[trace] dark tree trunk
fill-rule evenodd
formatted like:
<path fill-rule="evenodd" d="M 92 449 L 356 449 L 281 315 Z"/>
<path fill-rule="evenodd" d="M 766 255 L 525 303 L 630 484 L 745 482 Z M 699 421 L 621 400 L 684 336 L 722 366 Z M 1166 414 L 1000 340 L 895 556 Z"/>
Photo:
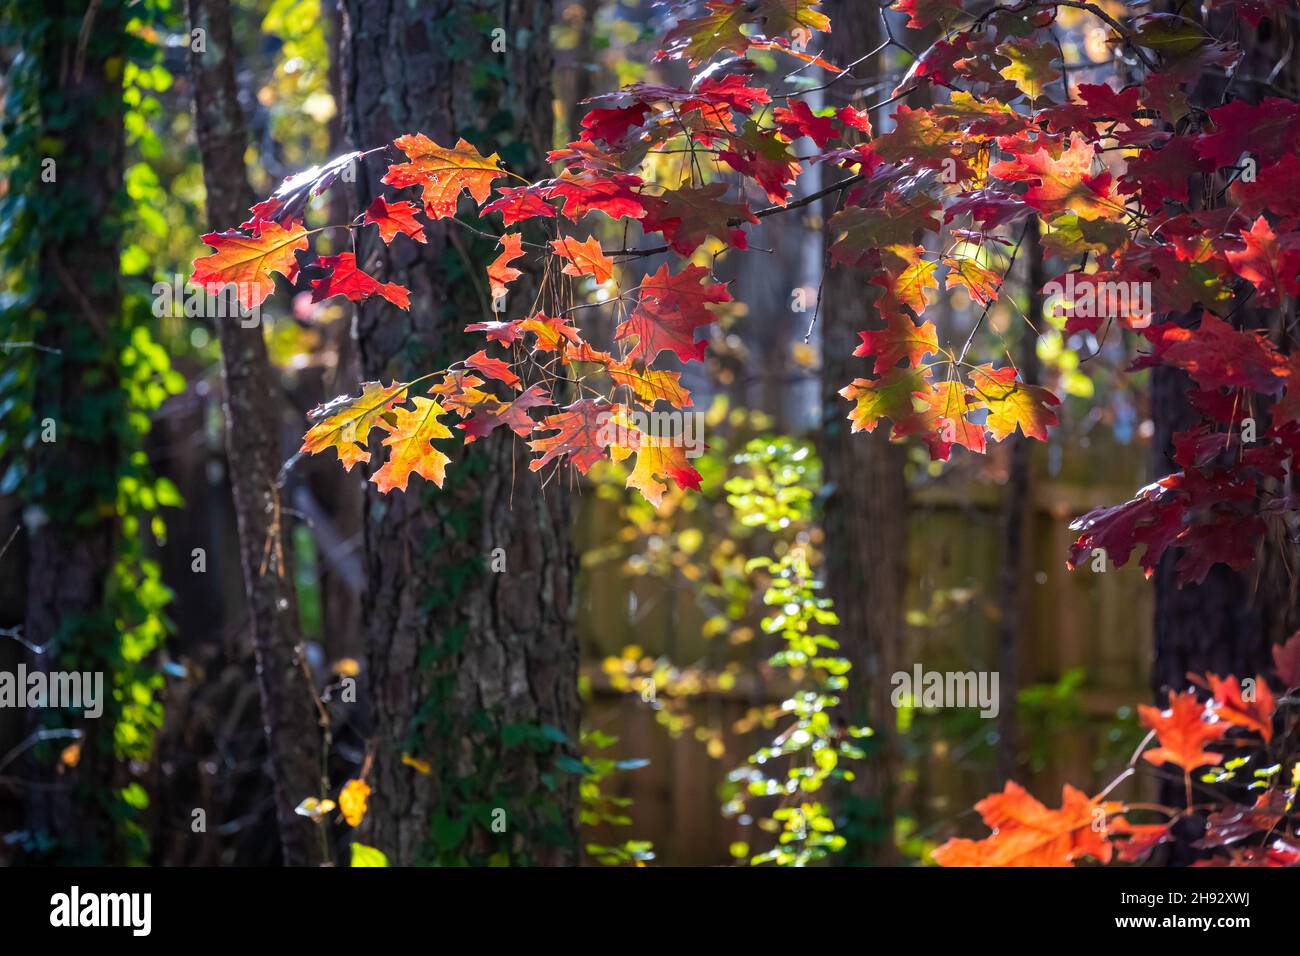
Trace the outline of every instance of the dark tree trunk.
<path fill-rule="evenodd" d="M 46 5 L 40 47 L 27 52 L 36 59 L 40 79 L 32 144 L 55 162 L 53 182 L 23 183 L 21 188 L 47 191 L 48 199 L 35 195 L 28 202 L 42 204 L 46 217 L 37 225 L 39 245 L 34 299 L 27 306 L 33 316 L 33 437 L 24 484 L 29 563 L 25 639 L 45 651 L 26 661 L 31 671 L 65 668 L 102 673 L 105 695 L 111 695 L 117 658 L 113 619 L 104 602 L 119 528 L 113 509 L 122 455 L 117 416 L 124 413 L 125 401 L 118 370 L 122 309 L 119 267 L 124 139 L 122 96 L 123 7 L 117 3 L 95 4 L 58 0 Z M 65 710 L 54 723 L 57 729 L 80 729 L 82 759 L 73 774 L 60 773 L 57 756 L 66 739 L 31 752 L 26 829 L 55 840 L 57 860 L 101 864 L 113 858 L 113 830 L 103 797 L 113 784 L 113 708 L 110 701 L 101 720 L 84 720 Z M 77 26 L 93 22 L 94 36 L 79 41 Z M 48 421 L 56 431 L 43 436 Z"/>
<path fill-rule="evenodd" d="M 279 439 L 279 398 L 260 324 L 246 329 L 236 317 L 216 319 L 225 385 L 224 411 L 229 472 L 238 526 L 241 564 L 269 751 L 268 760 L 285 863 L 289 865 L 319 865 L 329 854 L 316 825 L 293 811 L 306 796 L 324 797 L 329 782 L 323 779 L 322 744 L 315 693 L 305 670 L 294 583 L 285 561 L 281 503 L 276 481 L 284 456 Z M 248 139 L 238 100 L 229 0 L 187 0 L 191 27 L 206 30 L 206 49 L 190 57 L 196 132 L 203 166 L 209 225 L 216 230 L 230 229 L 242 222 L 254 200 L 243 161 Z"/>
<path fill-rule="evenodd" d="M 851 357 L 860 330 L 873 326 L 877 314 L 868 299 L 861 274 L 837 267 L 826 272 L 820 307 L 822 350 L 823 413 L 821 451 L 827 490 L 824 511 L 827 589 L 841 622 L 834 634 L 852 665 L 845 702 L 850 720 L 873 727 L 868 764 L 858 772 L 851 790 L 849 832 L 858 858 L 884 864 L 894 859 L 894 789 L 899 761 L 893 734 L 896 712 L 890 701 L 892 674 L 902 669 L 906 575 L 907 509 L 905 474 L 906 446 L 888 442 L 888 424 L 871 433 L 851 434 L 847 416 L 851 407 L 837 392 L 865 371 L 862 360 Z M 879 44 L 880 29 L 876 5 L 840 3 L 826 9 L 834 26 L 828 52 L 833 62 L 849 64 Z M 874 61 L 865 62 L 827 93 L 842 99 L 876 75 Z"/>
<path fill-rule="evenodd" d="M 1009 450 L 1008 476 L 1003 493 L 1002 534 L 1003 554 L 1000 581 L 1000 617 L 998 627 L 997 669 L 999 674 L 999 696 L 997 766 L 999 779 L 1013 779 L 1017 776 L 1021 741 L 1017 702 L 1022 679 L 1020 663 L 1024 645 L 1022 635 L 1030 553 L 1026 533 L 1032 518 L 1033 440 L 1018 433 L 1007 439 Z M 1045 282 L 1045 264 L 1037 218 L 1027 225 L 1023 254 L 1026 263 L 1027 325 L 1021 325 L 1018 365 L 1020 378 L 1025 384 L 1037 385 L 1039 376 L 1037 341 L 1043 325 L 1041 289 Z"/>
<path fill-rule="evenodd" d="M 369 590 L 364 605 L 373 713 L 374 795 L 360 836 L 399 864 L 507 859 L 515 863 L 566 864 L 576 861 L 577 777 L 553 770 L 555 729 L 574 741 L 578 732 L 577 647 L 572 621 L 573 556 L 563 481 L 545 487 L 526 471 L 524 447 L 503 430 L 454 453 L 443 490 L 416 481 L 406 493 L 368 494 L 365 515 Z M 341 78 L 346 133 L 353 146 L 370 150 L 405 132 L 422 132 L 444 145 L 463 135 L 486 154 L 500 150 L 505 165 L 524 176 L 544 175 L 552 127 L 550 4 L 515 0 L 443 0 L 397 5 L 381 0 L 344 0 Z M 404 381 L 441 368 L 483 346 L 461 333 L 465 323 L 483 315 L 482 276 L 493 249 L 445 221 L 431 229 L 427 246 L 400 239 L 385 249 L 373 235 L 359 236 L 358 257 L 366 270 L 412 289 L 410 312 L 368 303 L 360 307 L 355 324 L 365 378 Z M 373 157 L 358 182 L 361 207 L 373 197 L 383 160 Z M 432 772 L 423 774 L 402 761 L 404 753 L 429 762 Z M 511 291 L 512 313 L 532 300 L 527 292 Z M 491 554 L 503 549 L 507 570 L 491 572 Z M 492 831 L 493 810 L 504 811 L 505 832 Z M 504 54 L 492 50 L 495 29 L 507 45 Z M 372 470 L 382 460 L 377 440 L 372 445 Z"/>

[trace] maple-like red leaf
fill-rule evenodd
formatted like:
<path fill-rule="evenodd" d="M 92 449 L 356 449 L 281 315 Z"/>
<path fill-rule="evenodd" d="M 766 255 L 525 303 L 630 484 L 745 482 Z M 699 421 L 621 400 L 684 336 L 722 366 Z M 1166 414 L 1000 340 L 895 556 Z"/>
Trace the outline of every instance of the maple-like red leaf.
<path fill-rule="evenodd" d="M 804 136 L 810 138 L 820 150 L 836 135 L 836 127 L 831 119 L 815 115 L 805 100 L 791 100 L 789 108 L 778 108 L 774 110 L 773 118 L 783 135 L 792 141 Z"/>
<path fill-rule="evenodd" d="M 1300 687 L 1300 631 L 1296 631 L 1286 642 L 1272 646 L 1272 653 L 1275 667 L 1280 678 L 1288 688 Z"/>
<path fill-rule="evenodd" d="M 507 362 L 489 357 L 485 350 L 481 350 L 464 360 L 464 364 L 473 369 L 500 381 L 515 389 L 519 389 L 521 385 L 521 380 L 510 368 Z"/>
<path fill-rule="evenodd" d="M 1147 577 L 1151 576 L 1162 555 L 1184 529 L 1185 502 L 1170 488 L 1171 482 L 1167 479 L 1144 487 L 1133 499 L 1118 505 L 1099 507 L 1072 521 L 1069 528 L 1081 534 L 1071 548 L 1067 566 L 1073 569 L 1091 560 L 1094 551 L 1099 549 L 1118 566 L 1123 566 L 1137 547 L 1144 546 L 1145 551 L 1140 563 Z"/>
<path fill-rule="evenodd" d="M 412 203 L 404 201 L 392 203 L 387 202 L 383 197 L 376 197 L 365 213 L 363 224 L 373 224 L 378 225 L 381 237 L 385 244 L 391 244 L 398 234 L 404 234 L 421 243 L 427 243 L 423 224 L 416 219 L 417 207 Z"/>
<path fill-rule="evenodd" d="M 740 135 L 734 138 L 731 149 L 720 151 L 717 157 L 740 173 L 751 178 L 763 188 L 771 202 L 777 205 L 786 205 L 790 194 L 788 184 L 795 182 L 803 167 L 789 150 L 789 144 L 775 132 L 762 130 L 752 120 L 746 122 Z"/>
<path fill-rule="evenodd" d="M 351 252 L 319 258 L 317 265 L 332 270 L 326 277 L 312 281 L 313 292 L 312 301 L 317 302 L 334 295 L 341 295 L 353 301 L 360 301 L 377 294 L 402 309 L 410 309 L 409 289 L 394 283 L 382 283 L 356 267 L 355 255 Z"/>
<path fill-rule="evenodd" d="M 502 187 L 497 190 L 498 198 L 480 208 L 480 213 L 502 212 L 504 225 L 508 227 L 520 221 L 535 218 L 554 218 L 557 214 L 555 208 L 546 201 L 549 191 L 546 187 L 535 185 L 517 187 Z"/>
<path fill-rule="evenodd" d="M 1199 327 L 1195 330 L 1179 328 L 1171 331 L 1164 339 L 1165 344 L 1158 357 L 1165 364 L 1184 369 L 1202 388 L 1243 387 L 1267 394 L 1279 394 L 1284 387 L 1289 371 L 1285 361 L 1265 335 L 1252 331 L 1239 331 L 1214 315 L 1202 314 Z"/>
<path fill-rule="evenodd" d="M 852 354 L 857 357 L 875 357 L 875 371 L 879 374 L 905 360 L 910 367 L 920 366 L 926 355 L 939 352 L 937 329 L 932 322 L 926 321 L 919 326 L 900 312 L 887 317 L 884 329 L 862 331 L 858 333 L 862 341 L 854 350 Z"/>
<path fill-rule="evenodd" d="M 494 321 L 475 323 L 466 326 L 464 332 L 484 332 L 489 341 L 495 341 L 507 346 L 523 337 L 519 319 L 509 321 Z"/>
<path fill-rule="evenodd" d="M 638 305 L 629 318 L 618 326 L 615 336 L 617 342 L 633 337 L 638 340 L 627 355 L 628 360 L 653 361 L 663 350 L 672 350 L 682 361 L 703 360 L 706 343 L 694 341 L 694 330 L 715 322 L 718 317 L 706 306 L 732 301 L 724 284 L 707 282 L 708 269 L 691 264 L 676 274 L 670 274 L 668 264 L 663 264 L 656 272 L 641 283 Z"/>
<path fill-rule="evenodd" d="M 528 463 L 530 470 L 537 471 L 550 462 L 566 456 L 581 473 L 586 474 L 594 463 L 605 457 L 610 441 L 608 423 L 613 407 L 602 401 L 583 399 L 565 407 L 559 413 L 547 416 L 536 426 L 539 431 L 556 431 L 554 435 L 529 441 L 530 448 L 544 454 Z"/>
<path fill-rule="evenodd" d="M 1208 673 L 1199 678 L 1190 674 L 1198 685 L 1203 686 L 1213 694 L 1214 700 L 1212 705 L 1218 718 L 1232 725 L 1246 728 L 1260 734 L 1266 743 L 1272 740 L 1273 728 L 1272 721 L 1277 704 L 1267 683 L 1261 675 L 1256 675 L 1250 682 L 1249 693 L 1245 690 L 1236 676 L 1221 678 L 1217 674 Z"/>
<path fill-rule="evenodd" d="M 1240 235 L 1245 244 L 1245 250 L 1231 250 L 1226 253 L 1233 272 L 1246 279 L 1255 287 L 1260 306 L 1273 307 L 1279 304 L 1281 295 L 1293 296 L 1300 295 L 1300 232 L 1292 233 L 1281 239 L 1275 235 L 1264 216 L 1258 216 L 1249 231 L 1242 231 Z"/>
<path fill-rule="evenodd" d="M 641 125 L 650 108 L 645 102 L 634 102 L 627 107 L 597 108 L 590 110 L 581 121 L 582 131 L 579 137 L 584 140 L 600 139 L 610 146 L 617 146 L 626 138 L 631 130 Z"/>
<path fill-rule="evenodd" d="M 476 407 L 472 415 L 457 426 L 466 432 L 465 443 L 469 444 L 476 440 L 489 434 L 498 427 L 504 425 L 521 437 L 529 435 L 538 423 L 526 414 L 529 409 L 552 404 L 551 396 L 543 387 L 534 385 L 521 393 L 508 403 L 492 398 Z"/>
<path fill-rule="evenodd" d="M 645 199 L 648 211 L 641 224 L 646 233 L 661 232 L 675 252 L 687 258 L 710 236 L 714 236 L 736 249 L 748 249 L 746 233 L 737 226 L 740 222 L 759 223 L 747 203 L 726 202 L 721 198 L 729 191 L 725 183 L 712 183 L 698 188 L 686 187 L 667 191 L 660 196 Z"/>
<path fill-rule="evenodd" d="M 627 174 L 599 174 L 587 172 L 577 173 L 566 170 L 546 188 L 546 199 L 558 198 L 563 200 L 562 212 L 565 217 L 575 221 L 590 211 L 601 211 L 613 219 L 626 218 L 640 219 L 646 212 L 640 192 L 644 184 L 638 176 Z"/>
<path fill-rule="evenodd" d="M 1277 97 L 1268 97 L 1255 104 L 1237 100 L 1210 110 L 1208 114 L 1214 126 L 1214 131 L 1196 136 L 1196 150 L 1200 156 L 1213 162 L 1216 167 L 1234 165 L 1243 152 L 1250 152 L 1260 164 L 1274 163 L 1286 155 L 1300 152 L 1300 105 Z"/>

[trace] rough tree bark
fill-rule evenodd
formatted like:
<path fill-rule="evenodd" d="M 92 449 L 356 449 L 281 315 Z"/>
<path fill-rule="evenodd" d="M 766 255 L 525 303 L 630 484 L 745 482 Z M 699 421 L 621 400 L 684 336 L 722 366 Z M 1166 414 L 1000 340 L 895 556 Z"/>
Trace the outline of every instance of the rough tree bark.
<path fill-rule="evenodd" d="M 35 188 L 51 191 L 50 210 L 67 216 L 39 230 L 38 271 L 33 278 L 34 423 L 39 435 L 51 421 L 56 431 L 32 444 L 24 493 L 30 503 L 26 518 L 29 559 L 25 639 L 45 652 L 28 658 L 31 671 L 68 666 L 103 673 L 106 693 L 111 692 L 114 660 L 113 623 L 104 603 L 119 529 L 113 506 L 122 450 L 113 418 L 123 407 L 116 352 L 123 299 L 119 282 L 120 220 L 115 204 L 121 192 L 125 159 L 121 58 L 125 11 L 121 5 L 55 0 L 44 9 L 47 22 L 34 56 L 40 77 L 34 121 L 42 127 L 31 139 L 56 163 L 53 180 Z M 59 774 L 57 758 L 31 761 L 25 828 L 56 838 L 61 862 L 103 863 L 112 857 L 113 828 L 97 795 L 113 784 L 113 722 L 107 707 L 104 720 L 79 721 L 82 759 L 74 774 Z M 79 27 L 93 24 L 94 37 L 79 38 Z"/>
<path fill-rule="evenodd" d="M 822 343 L 823 416 L 820 447 L 827 489 L 824 514 L 827 589 L 841 622 L 834 634 L 853 667 L 845 700 L 850 720 L 874 728 L 868 765 L 859 771 L 851 789 L 858 818 L 853 821 L 863 858 L 886 864 L 894 858 L 894 787 L 898 765 L 890 675 L 899 670 L 903 650 L 906 571 L 907 508 L 905 474 L 906 447 L 888 441 L 887 426 L 870 433 L 851 434 L 847 416 L 850 406 L 837 392 L 863 371 L 861 359 L 852 358 L 859 330 L 871 327 L 877 314 L 869 303 L 860 278 L 850 270 L 839 268 L 826 272 L 819 311 Z M 852 3 L 839 3 L 826 8 L 834 26 L 829 43 L 829 58 L 836 63 L 851 63 L 878 45 L 881 32 L 875 3 L 865 12 Z M 857 87 L 867 86 L 875 75 L 875 59 L 853 69 Z M 844 97 L 855 85 L 836 85 L 826 92 Z"/>
<path fill-rule="evenodd" d="M 367 494 L 365 517 L 369 587 L 364 606 L 373 714 L 373 800 L 360 839 L 383 850 L 394 863 L 483 861 L 494 856 L 520 863 L 563 864 L 575 862 L 577 777 L 552 771 L 555 730 L 574 741 L 578 732 L 577 647 L 572 621 L 573 559 L 566 492 L 559 480 L 544 488 L 526 470 L 518 441 L 501 431 L 454 453 L 442 491 L 416 481 L 406 493 Z M 341 77 L 345 131 L 354 148 L 372 149 L 405 132 L 421 132 L 446 145 L 462 135 L 488 154 L 499 149 L 506 165 L 524 176 L 546 175 L 542 161 L 552 136 L 550 4 L 515 0 L 439 0 L 396 5 L 384 0 L 344 0 Z M 492 247 L 452 224 L 439 222 L 423 246 L 400 238 L 387 249 L 373 235 L 358 236 L 357 257 L 367 271 L 412 289 L 410 312 L 367 303 L 357 311 L 356 330 L 365 378 L 406 380 L 441 368 L 483 346 L 461 334 L 466 323 L 484 315 L 486 290 L 479 288 Z M 358 179 L 359 207 L 370 203 L 384 162 L 376 155 Z M 532 294 L 513 290 L 512 313 L 528 307 Z M 426 775 L 403 762 L 406 753 L 432 765 Z M 505 810 L 503 834 L 488 825 L 496 809 Z M 503 574 L 489 569 L 495 548 L 507 564 Z M 378 441 L 371 445 L 373 469 L 380 461 Z"/>
<path fill-rule="evenodd" d="M 322 796 L 329 783 L 322 779 L 322 743 L 315 694 L 303 665 L 301 635 L 293 580 L 285 563 L 280 497 L 276 481 L 284 456 L 279 440 L 278 413 L 281 400 L 276 389 L 260 322 L 247 329 L 236 316 L 216 319 L 225 387 L 224 410 L 229 473 L 237 520 L 250 633 L 255 654 L 277 818 L 286 865 L 321 864 L 329 856 L 317 826 L 293 810 L 307 796 Z M 230 229 L 244 220 L 254 199 L 243 160 L 248 141 L 238 96 L 229 0 L 187 0 L 191 28 L 205 30 L 205 49 L 192 51 L 190 61 L 196 132 L 204 174 L 208 220 L 214 230 Z"/>
<path fill-rule="evenodd" d="M 1021 741 L 1017 702 L 1022 678 L 1020 663 L 1023 646 L 1022 635 L 1027 583 L 1030 578 L 1029 553 L 1026 530 L 1032 518 L 1033 440 L 1019 434 L 1006 439 L 1010 443 L 1008 477 L 1003 491 L 1002 534 L 1003 554 L 1000 575 L 1000 616 L 998 626 L 997 668 L 999 675 L 999 696 L 997 766 L 999 779 L 1013 779 L 1017 776 Z M 1025 278 L 1028 306 L 1025 317 L 1028 324 L 1021 326 L 1017 363 L 1021 380 L 1027 384 L 1037 384 L 1039 376 L 1037 348 L 1039 332 L 1043 327 L 1043 298 L 1040 291 L 1045 282 L 1045 263 L 1037 217 L 1027 224 L 1022 254 L 1026 263 Z"/>

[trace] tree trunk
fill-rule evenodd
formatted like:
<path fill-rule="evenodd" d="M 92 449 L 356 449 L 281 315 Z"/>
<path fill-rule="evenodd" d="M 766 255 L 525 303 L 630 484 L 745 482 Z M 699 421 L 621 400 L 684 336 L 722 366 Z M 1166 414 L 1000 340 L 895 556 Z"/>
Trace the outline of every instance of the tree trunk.
<path fill-rule="evenodd" d="M 284 458 L 279 439 L 278 415 L 281 399 L 277 392 L 260 323 L 245 329 L 237 317 L 216 319 L 225 385 L 224 408 L 228 465 L 239 534 L 240 557 L 269 751 L 268 761 L 285 864 L 310 866 L 327 860 L 328 852 L 322 830 L 293 810 L 306 796 L 325 797 L 321 734 L 315 692 L 305 670 L 294 583 L 284 558 L 281 503 L 276 478 Z M 191 28 L 206 30 L 205 51 L 193 51 L 190 58 L 196 131 L 203 167 L 209 225 L 216 230 L 231 229 L 244 220 L 254 199 L 243 162 L 248 138 L 238 98 L 229 0 L 187 0 Z"/>
<path fill-rule="evenodd" d="M 889 442 L 887 424 L 868 434 L 851 434 L 847 415 L 851 406 L 837 392 L 864 372 L 862 360 L 850 356 L 858 341 L 857 332 L 872 326 L 877 314 L 865 299 L 862 275 L 844 268 L 833 268 L 825 274 L 820 306 L 823 400 L 821 450 L 827 491 L 824 506 L 826 583 L 840 623 L 834 634 L 852 665 L 845 702 L 849 719 L 873 727 L 867 766 L 856 771 L 846 829 L 851 841 L 851 857 L 883 864 L 894 860 L 894 792 L 899 760 L 893 733 L 896 712 L 890 701 L 890 675 L 902 669 L 906 575 L 907 509 L 905 476 L 906 446 Z M 855 4 L 841 3 L 827 9 L 835 28 L 829 40 L 829 58 L 836 63 L 851 63 L 878 45 L 880 30 L 874 3 L 866 13 Z M 874 59 L 853 69 L 858 88 L 875 76 Z M 837 85 L 826 92 L 843 100 L 854 87 Z"/>
<path fill-rule="evenodd" d="M 119 529 L 114 507 L 123 453 L 117 416 L 125 413 L 126 399 L 118 374 L 118 350 L 122 343 L 122 297 L 119 274 L 124 136 L 122 85 L 125 13 L 122 4 L 53 0 L 44 7 L 39 43 L 31 50 L 39 78 L 27 141 L 49 159 L 10 178 L 10 189 L 30 192 L 29 205 L 40 204 L 43 215 L 21 211 L 10 229 L 32 229 L 39 244 L 35 273 L 28 278 L 32 350 L 32 433 L 23 485 L 29 557 L 25 640 L 44 651 L 27 657 L 28 670 L 72 669 L 102 674 L 105 696 L 112 693 L 118 651 L 112 616 L 105 603 Z M 115 769 L 113 752 L 115 707 L 109 699 L 100 720 L 86 720 L 66 709 L 53 717 L 34 710 L 29 729 L 81 730 L 81 761 L 70 774 L 58 762 L 59 749 L 72 741 L 65 738 L 31 751 L 26 828 L 32 835 L 53 840 L 54 861 L 99 864 L 112 861 L 114 830 L 106 812 Z M 93 22 L 93 33 L 79 43 L 79 26 Z"/>
<path fill-rule="evenodd" d="M 1000 615 L 998 627 L 997 669 L 999 674 L 999 694 L 997 768 L 999 779 L 1013 779 L 1018 775 L 1021 736 L 1018 718 L 1018 692 L 1022 681 L 1021 668 L 1023 617 L 1026 601 L 1026 584 L 1030 576 L 1029 555 L 1026 528 L 1032 518 L 1033 440 L 1021 434 L 1008 437 L 1009 449 L 1008 476 L 1003 493 L 1002 536 L 1003 551 L 1000 586 Z M 1043 298 L 1040 291 L 1045 282 L 1045 264 L 1038 221 L 1035 217 L 1027 226 L 1024 244 L 1026 271 L 1027 325 L 1021 325 L 1018 365 L 1020 380 L 1029 385 L 1038 384 L 1039 372 L 1037 342 L 1043 323 Z"/>
<path fill-rule="evenodd" d="M 368 486 L 365 516 L 369 589 L 364 604 L 373 713 L 373 798 L 360 838 L 383 851 L 394 864 L 484 862 L 568 864 L 576 861 L 577 777 L 553 770 L 558 734 L 576 742 L 579 718 L 568 502 L 560 480 L 544 488 L 526 471 L 523 446 L 503 429 L 454 453 L 442 491 L 422 483 L 382 496 Z M 550 4 L 519 0 L 441 0 L 395 5 L 382 0 L 344 0 L 341 78 L 346 133 L 355 148 L 372 149 L 405 132 L 423 132 L 444 145 L 463 135 L 487 154 L 500 150 L 505 165 L 524 176 L 542 176 L 552 128 Z M 430 229 L 427 246 L 399 239 L 386 249 L 372 234 L 358 236 L 358 258 L 366 270 L 412 289 L 410 312 L 365 302 L 357 312 L 356 331 L 365 378 L 410 380 L 482 348 L 461 330 L 484 312 L 483 271 L 494 252 L 488 244 L 444 221 Z M 383 161 L 373 156 L 357 186 L 360 207 L 371 202 Z M 507 569 L 498 574 L 489 569 L 494 549 L 502 549 Z M 517 312 L 532 296 L 516 289 L 509 298 Z M 428 774 L 407 764 L 406 754 L 430 764 Z M 383 460 L 377 440 L 371 446 L 373 470 Z"/>

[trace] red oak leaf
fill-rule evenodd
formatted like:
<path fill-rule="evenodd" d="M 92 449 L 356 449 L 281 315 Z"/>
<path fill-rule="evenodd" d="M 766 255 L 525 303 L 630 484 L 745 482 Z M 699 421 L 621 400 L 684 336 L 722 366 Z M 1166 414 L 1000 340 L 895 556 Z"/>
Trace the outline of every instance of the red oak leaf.
<path fill-rule="evenodd" d="M 918 326 L 904 314 L 896 313 L 887 318 L 885 329 L 858 332 L 862 342 L 852 353 L 855 357 L 875 357 L 875 370 L 878 376 L 904 360 L 911 367 L 919 366 L 927 354 L 937 353 L 939 349 L 936 326 L 928 321 Z"/>
<path fill-rule="evenodd" d="M 1260 215 L 1249 230 L 1240 233 L 1246 247 L 1243 251 L 1227 251 L 1227 259 L 1234 273 L 1248 280 L 1255 287 L 1260 305 L 1270 307 L 1279 305 L 1281 293 L 1289 296 L 1300 295 L 1300 233 L 1291 233 L 1279 240 L 1264 217 Z"/>
<path fill-rule="evenodd" d="M 510 366 L 502 360 L 490 358 L 483 349 L 463 361 L 467 366 L 505 383 L 512 388 L 519 389 L 521 384 L 519 377 L 510 370 Z"/>
<path fill-rule="evenodd" d="M 652 362 L 661 351 L 672 350 L 682 361 L 703 360 L 705 341 L 694 342 L 694 330 L 716 321 L 716 315 L 706 307 L 732 300 L 723 283 L 707 283 L 708 270 L 701 266 L 691 265 L 671 276 L 665 263 L 651 276 L 642 281 L 640 300 L 632 315 L 617 328 L 615 338 L 618 342 L 634 336 L 638 339 L 626 359 Z"/>
<path fill-rule="evenodd" d="M 406 201 L 390 203 L 381 197 L 376 197 L 365 213 L 363 224 L 377 224 L 381 237 L 385 244 L 390 244 L 400 232 L 421 243 L 427 243 L 423 224 L 416 219 L 417 207 L 412 203 Z"/>
<path fill-rule="evenodd" d="M 727 203 L 720 198 L 729 191 L 725 183 L 712 183 L 699 188 L 686 187 L 668 191 L 658 197 L 645 199 L 649 211 L 642 221 L 642 227 L 647 233 L 662 232 L 671 247 L 682 256 L 689 257 L 709 235 L 718 238 L 736 249 L 748 249 L 746 233 L 734 224 L 742 222 L 759 223 L 747 203 Z"/>
<path fill-rule="evenodd" d="M 527 219 L 542 217 L 556 217 L 556 210 L 544 198 L 550 192 L 542 187 L 530 185 L 518 187 L 504 187 L 497 190 L 498 198 L 482 207 L 480 213 L 502 212 L 505 227 Z"/>
<path fill-rule="evenodd" d="M 522 271 L 509 265 L 511 261 L 524 255 L 521 234 L 504 234 L 498 241 L 503 250 L 487 268 L 491 298 L 497 299 L 506 294 L 508 285 L 523 274 Z"/>
<path fill-rule="evenodd" d="M 316 262 L 319 266 L 333 270 L 326 277 L 312 281 L 312 301 L 317 302 L 334 295 L 342 295 L 350 300 L 360 301 L 377 294 L 402 309 L 410 309 L 410 291 L 396 283 L 382 283 L 356 267 L 355 255 L 351 253 L 342 253 L 338 255 L 322 257 Z"/>
<path fill-rule="evenodd" d="M 790 108 L 777 108 L 774 112 L 773 117 L 782 134 L 792 141 L 804 135 L 811 139 L 821 149 L 837 134 L 834 122 L 828 118 L 816 116 L 804 100 L 790 100 Z"/>
<path fill-rule="evenodd" d="M 556 430 L 555 435 L 530 441 L 529 447 L 544 454 L 528 463 L 530 470 L 537 471 L 553 460 L 566 456 L 585 475 L 595 462 L 605 457 L 610 441 L 608 425 L 613 409 L 607 402 L 584 399 L 563 408 L 561 412 L 545 417 L 537 426 L 537 430 L 544 431 Z"/>

